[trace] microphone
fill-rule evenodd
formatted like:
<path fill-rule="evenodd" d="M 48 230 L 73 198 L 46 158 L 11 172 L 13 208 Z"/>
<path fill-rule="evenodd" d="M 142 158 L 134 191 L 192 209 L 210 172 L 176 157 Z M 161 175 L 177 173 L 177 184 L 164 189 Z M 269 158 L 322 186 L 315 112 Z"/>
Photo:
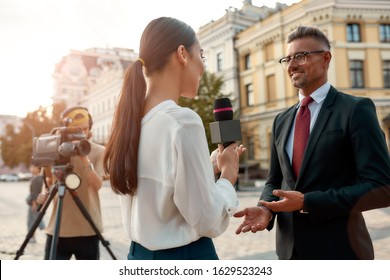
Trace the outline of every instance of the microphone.
<path fill-rule="evenodd" d="M 221 98 L 215 100 L 213 113 L 214 113 L 215 122 L 210 123 L 210 127 L 211 139 L 212 143 L 222 143 L 225 148 L 231 144 L 237 141 L 242 139 L 240 121 L 238 120 L 233 120 L 233 109 L 229 98 Z"/>

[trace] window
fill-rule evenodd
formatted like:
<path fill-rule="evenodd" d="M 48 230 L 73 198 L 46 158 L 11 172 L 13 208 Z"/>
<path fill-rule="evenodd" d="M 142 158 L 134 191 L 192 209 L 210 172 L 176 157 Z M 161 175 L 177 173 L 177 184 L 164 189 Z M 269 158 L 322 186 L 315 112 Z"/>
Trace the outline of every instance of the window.
<path fill-rule="evenodd" d="M 347 41 L 350 42 L 361 42 L 360 31 L 360 25 L 356 23 L 352 23 L 354 24 L 347 24 Z"/>
<path fill-rule="evenodd" d="M 269 43 L 265 45 L 265 61 L 270 61 L 275 59 L 274 52 L 274 45 L 273 43 Z"/>
<path fill-rule="evenodd" d="M 253 136 L 249 136 L 247 139 L 247 152 L 246 150 L 248 160 L 254 160 L 255 158 L 255 143 L 254 138 Z"/>
<path fill-rule="evenodd" d="M 364 88 L 364 84 L 363 65 L 363 61 L 359 60 L 351 60 L 350 63 L 350 71 L 351 87 L 354 88 Z"/>
<path fill-rule="evenodd" d="M 222 52 L 219 52 L 217 55 L 217 72 L 221 72 L 223 67 L 223 61 Z"/>
<path fill-rule="evenodd" d="M 386 60 L 384 61 L 383 62 L 383 76 L 384 84 L 384 88 L 390 88 L 390 60 Z"/>
<path fill-rule="evenodd" d="M 102 133 L 100 139 L 100 143 L 104 143 L 104 139 L 106 138 L 106 134 L 105 127 L 104 126 L 100 127 L 102 128 Z"/>
<path fill-rule="evenodd" d="M 383 42 L 390 42 L 390 24 L 381 24 L 380 27 L 380 41 Z"/>
<path fill-rule="evenodd" d="M 110 135 L 111 131 L 111 127 L 110 124 L 107 124 L 106 126 L 107 136 L 104 140 L 104 143 L 108 143 L 107 142 L 108 139 L 107 139 Z"/>
<path fill-rule="evenodd" d="M 245 90 L 247 99 L 247 106 L 253 106 L 254 104 L 254 100 L 253 85 L 250 83 L 245 86 Z"/>
<path fill-rule="evenodd" d="M 100 127 L 98 127 L 100 126 L 96 127 L 96 133 L 97 131 L 96 135 L 93 135 L 97 137 L 94 139 L 98 139 L 94 141 L 100 142 L 100 135 L 101 135 L 100 131 Z"/>
<path fill-rule="evenodd" d="M 250 54 L 246 54 L 244 57 L 244 70 L 247 70 L 251 68 L 251 58 Z"/>
<path fill-rule="evenodd" d="M 272 75 L 268 75 L 266 78 L 267 92 L 267 96 L 269 103 L 270 101 L 274 101 L 277 99 L 276 96 L 276 87 L 275 76 L 273 73 Z"/>

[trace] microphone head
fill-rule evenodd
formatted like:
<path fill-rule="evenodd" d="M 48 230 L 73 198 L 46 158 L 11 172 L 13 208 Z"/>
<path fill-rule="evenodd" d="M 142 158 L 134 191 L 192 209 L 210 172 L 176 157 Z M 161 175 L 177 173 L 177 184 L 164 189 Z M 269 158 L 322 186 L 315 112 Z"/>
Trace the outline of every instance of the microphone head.
<path fill-rule="evenodd" d="M 233 110 L 231 102 L 229 98 L 219 98 L 221 99 L 216 99 L 214 105 L 214 110 L 213 110 L 215 121 L 233 120 Z"/>

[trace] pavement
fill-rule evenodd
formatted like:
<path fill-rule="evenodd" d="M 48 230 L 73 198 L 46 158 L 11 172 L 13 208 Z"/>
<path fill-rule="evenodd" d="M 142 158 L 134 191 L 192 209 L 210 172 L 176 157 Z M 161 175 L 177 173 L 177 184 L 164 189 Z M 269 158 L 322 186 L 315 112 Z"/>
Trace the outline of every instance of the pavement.
<path fill-rule="evenodd" d="M 0 182 L 0 260 L 13 260 L 26 240 L 27 232 L 27 205 L 25 201 L 29 188 L 29 182 Z M 227 260 L 276 260 L 275 245 L 275 231 L 265 231 L 254 234 L 250 233 L 235 235 L 235 228 L 241 223 L 241 219 L 232 218 L 228 229 L 220 236 L 214 239 L 215 246 L 220 259 Z M 114 255 L 115 259 L 126 260 L 129 245 L 129 241 L 122 227 L 121 214 L 118 197 L 112 192 L 107 182 L 100 192 L 104 230 L 101 234 L 105 240 L 110 243 L 106 247 L 101 244 L 100 252 L 102 260 L 113 260 L 109 250 Z M 368 211 L 364 213 L 369 231 L 373 241 L 375 252 L 375 260 L 390 260 L 390 207 Z M 23 260 L 42 260 L 44 255 L 44 249 L 46 236 L 44 231 L 37 229 L 35 233 L 36 243 L 28 243 L 17 259 Z M 238 194 L 241 208 L 255 205 L 260 195 L 262 188 L 261 182 L 258 187 L 252 186 L 240 187 Z M 51 210 L 50 205 L 42 219 L 47 223 Z"/>

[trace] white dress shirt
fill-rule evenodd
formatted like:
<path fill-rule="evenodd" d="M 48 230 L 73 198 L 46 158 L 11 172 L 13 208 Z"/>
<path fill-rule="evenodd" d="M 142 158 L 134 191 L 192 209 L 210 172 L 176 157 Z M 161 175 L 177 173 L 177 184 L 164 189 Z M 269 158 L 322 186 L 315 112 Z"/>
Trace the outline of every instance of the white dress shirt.
<path fill-rule="evenodd" d="M 174 101 L 168 100 L 161 103 L 154 108 L 143 118 L 142 123 L 138 160 L 138 184 L 136 196 L 121 196 L 122 216 L 125 229 L 130 239 L 142 245 L 150 250 L 166 249 L 185 245 L 197 240 L 202 236 L 211 237 L 217 237 L 227 229 L 231 215 L 235 212 L 238 205 L 238 199 L 234 188 L 228 180 L 224 179 L 215 180 L 204 128 L 201 118 L 192 110 L 178 106 Z"/>
<path fill-rule="evenodd" d="M 308 106 L 311 115 L 310 124 L 310 134 L 311 132 L 317 119 L 319 112 L 326 97 L 330 89 L 330 83 L 326 83 L 320 87 L 316 90 L 310 95 L 313 99 L 313 100 Z M 285 148 L 287 153 L 289 155 L 290 161 L 291 166 L 292 164 L 292 159 L 294 139 L 295 121 L 295 119 Z M 298 110 L 297 111 L 299 110 L 301 101 L 306 97 L 300 93 L 299 94 L 299 98 L 300 102 L 297 106 Z"/>

